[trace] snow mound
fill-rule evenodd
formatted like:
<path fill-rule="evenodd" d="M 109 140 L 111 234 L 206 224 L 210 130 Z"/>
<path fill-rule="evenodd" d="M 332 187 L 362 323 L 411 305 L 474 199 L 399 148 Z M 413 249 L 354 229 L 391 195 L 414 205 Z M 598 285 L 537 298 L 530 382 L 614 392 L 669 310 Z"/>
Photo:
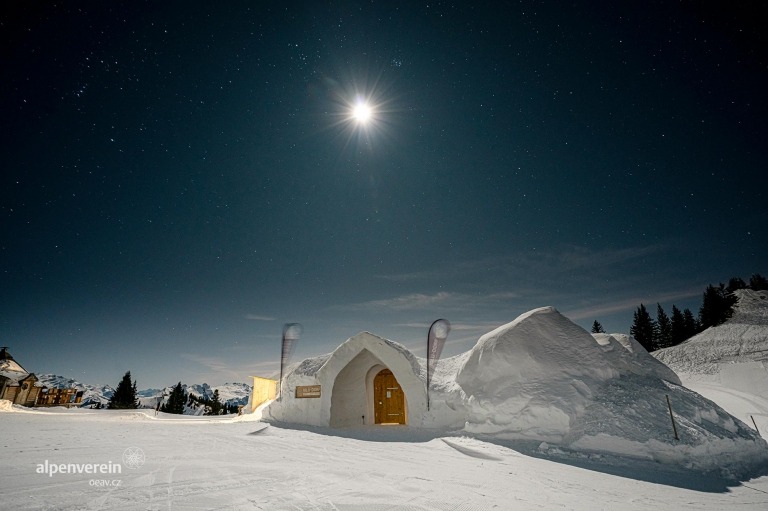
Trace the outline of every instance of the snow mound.
<path fill-rule="evenodd" d="M 532 439 L 555 443 L 580 451 L 610 453 L 683 465 L 704 470 L 724 466 L 724 460 L 733 459 L 735 472 L 747 465 L 766 462 L 766 443 L 750 428 L 707 399 L 681 386 L 680 380 L 674 372 L 649 354 L 631 337 L 618 334 L 593 336 L 551 307 L 544 307 L 523 314 L 514 321 L 482 336 L 458 371 L 456 382 L 462 388 L 467 417 L 464 431 L 505 439 Z M 677 439 L 669 415 L 669 404 L 673 407 Z"/>
<path fill-rule="evenodd" d="M 466 395 L 469 416 L 466 427 L 468 431 L 478 433 L 497 433 L 511 431 L 536 438 L 550 439 L 566 435 L 573 420 L 583 414 L 601 383 L 619 376 L 617 368 L 610 364 L 599 344 L 587 332 L 564 317 L 551 306 L 533 310 L 481 337 L 457 375 L 456 380 Z"/>

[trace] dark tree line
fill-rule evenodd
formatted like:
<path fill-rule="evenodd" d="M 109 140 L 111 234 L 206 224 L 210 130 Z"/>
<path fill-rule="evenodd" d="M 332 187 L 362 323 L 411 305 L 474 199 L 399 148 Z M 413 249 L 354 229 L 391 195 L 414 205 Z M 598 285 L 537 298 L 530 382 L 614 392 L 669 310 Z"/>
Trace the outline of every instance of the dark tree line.
<path fill-rule="evenodd" d="M 657 303 L 655 320 L 642 303 L 634 313 L 630 334 L 649 352 L 677 345 L 709 327 L 720 325 L 729 319 L 733 314 L 733 307 L 737 301 L 734 291 L 741 289 L 768 290 L 768 279 L 759 274 L 753 274 L 748 284 L 743 279 L 736 277 L 730 279 L 727 286 L 721 283 L 717 286 L 710 285 L 705 289 L 697 317 L 687 308 L 681 312 L 676 306 L 672 304 L 671 317 L 667 315 L 661 305 Z M 593 326 L 593 333 L 599 324 L 596 320 Z"/>
<path fill-rule="evenodd" d="M 218 389 L 215 389 L 212 398 L 200 396 L 185 392 L 180 381 L 172 390 L 165 404 L 161 406 L 160 410 L 166 413 L 179 414 L 184 414 L 185 407 L 196 408 L 203 406 L 206 410 L 204 415 L 219 415 L 224 414 L 237 413 L 238 409 L 237 405 L 230 405 L 227 403 L 222 403 L 220 399 Z"/>
<path fill-rule="evenodd" d="M 205 415 L 216 415 L 238 413 L 238 408 L 237 404 L 222 403 L 220 399 L 218 389 L 215 389 L 212 398 L 201 397 L 185 392 L 181 382 L 179 382 L 173 388 L 166 402 L 160 406 L 159 410 L 166 413 L 177 414 L 183 414 L 186 406 L 196 408 L 200 406 L 206 407 Z M 131 380 L 131 374 L 129 370 L 123 377 L 109 401 L 107 409 L 137 409 L 140 405 L 138 398 L 137 386 L 136 382 Z"/>
<path fill-rule="evenodd" d="M 236 413 L 238 412 L 238 405 L 231 405 L 225 402 L 221 402 L 218 389 L 215 389 L 212 397 L 208 398 L 204 396 L 197 396 L 190 394 L 189 397 L 189 402 L 190 406 L 203 406 L 207 408 L 205 415 L 218 415 Z"/>

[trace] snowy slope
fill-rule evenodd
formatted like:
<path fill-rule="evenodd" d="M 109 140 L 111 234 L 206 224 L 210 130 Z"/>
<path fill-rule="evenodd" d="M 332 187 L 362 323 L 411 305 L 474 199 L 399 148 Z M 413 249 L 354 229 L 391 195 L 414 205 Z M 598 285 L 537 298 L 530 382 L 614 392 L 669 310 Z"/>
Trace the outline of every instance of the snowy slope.
<path fill-rule="evenodd" d="M 766 375 L 766 363 L 768 363 L 768 291 L 739 290 L 735 292 L 738 300 L 734 308 L 734 315 L 722 325 L 711 327 L 677 346 L 656 351 L 653 355 L 680 374 L 684 374 L 688 380 L 721 383 L 730 387 L 750 392 L 756 389 L 751 386 L 759 381 L 761 389 L 768 391 L 768 375 Z"/>

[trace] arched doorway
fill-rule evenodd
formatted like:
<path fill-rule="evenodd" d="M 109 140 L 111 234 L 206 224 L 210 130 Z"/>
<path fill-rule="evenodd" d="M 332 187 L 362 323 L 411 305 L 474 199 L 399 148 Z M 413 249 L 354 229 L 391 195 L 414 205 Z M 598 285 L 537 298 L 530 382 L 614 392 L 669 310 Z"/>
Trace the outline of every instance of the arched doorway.
<path fill-rule="evenodd" d="M 374 410 L 375 424 L 406 424 L 406 413 L 404 392 L 391 370 L 387 369 L 383 369 L 376 374 L 373 382 L 374 392 Z"/>

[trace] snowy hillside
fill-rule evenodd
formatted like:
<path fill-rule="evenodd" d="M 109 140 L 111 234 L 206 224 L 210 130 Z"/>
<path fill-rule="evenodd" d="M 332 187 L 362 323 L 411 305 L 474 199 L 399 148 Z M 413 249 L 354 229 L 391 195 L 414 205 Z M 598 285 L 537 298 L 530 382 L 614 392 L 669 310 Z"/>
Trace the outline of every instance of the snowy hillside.
<path fill-rule="evenodd" d="M 723 324 L 706 330 L 677 346 L 657 351 L 652 354 L 677 372 L 685 386 L 718 403 L 730 413 L 751 426 L 756 427 L 764 434 L 768 429 L 768 353 L 768 291 L 737 290 L 736 294 L 738 299 L 733 316 Z"/>
<path fill-rule="evenodd" d="M 653 355 L 678 373 L 684 381 L 720 385 L 740 391 L 748 392 L 758 395 L 768 396 L 768 291 L 754 291 L 748 289 L 735 291 L 738 301 L 734 308 L 734 315 L 722 325 L 709 328 L 677 346 L 656 351 Z"/>

